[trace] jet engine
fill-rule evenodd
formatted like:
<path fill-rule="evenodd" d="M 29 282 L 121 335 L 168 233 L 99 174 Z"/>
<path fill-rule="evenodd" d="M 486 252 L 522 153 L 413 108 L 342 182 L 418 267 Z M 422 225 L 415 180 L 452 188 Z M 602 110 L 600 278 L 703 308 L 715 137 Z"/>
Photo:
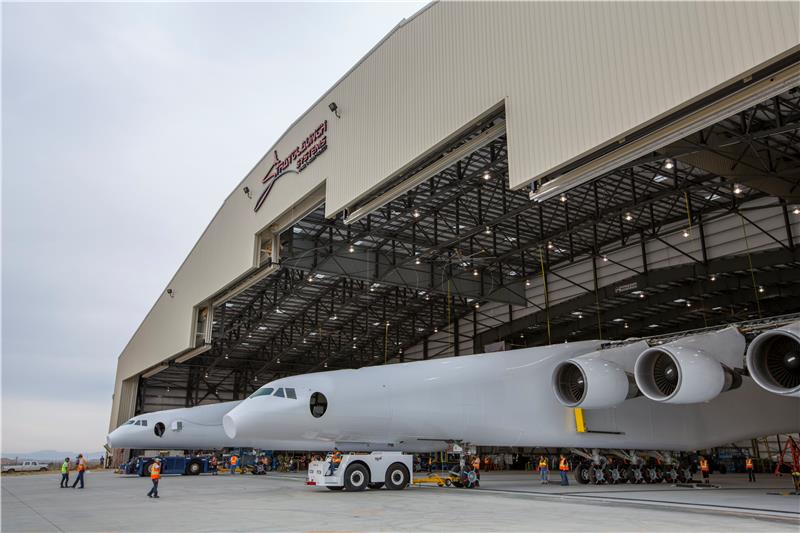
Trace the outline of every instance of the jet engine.
<path fill-rule="evenodd" d="M 800 321 L 789 325 L 762 333 L 753 340 L 747 350 L 746 363 L 750 375 L 756 383 L 766 390 L 777 394 L 795 397 L 800 397 Z"/>
<path fill-rule="evenodd" d="M 642 394 L 655 401 L 678 404 L 700 403 L 709 401 L 725 391 L 737 388 L 741 385 L 741 375 L 734 369 L 741 365 L 741 360 L 745 345 L 745 340 L 741 333 L 733 327 L 721 331 L 686 337 L 658 346 L 648 348 L 637 358 L 634 369 L 635 380 Z"/>
<path fill-rule="evenodd" d="M 595 408 L 603 408 L 612 407 L 626 400 L 640 395 L 631 371 L 636 357 L 648 345 L 641 341 L 629 345 L 589 353 L 560 363 L 553 372 L 552 383 L 555 395 L 561 404 L 568 407 Z"/>

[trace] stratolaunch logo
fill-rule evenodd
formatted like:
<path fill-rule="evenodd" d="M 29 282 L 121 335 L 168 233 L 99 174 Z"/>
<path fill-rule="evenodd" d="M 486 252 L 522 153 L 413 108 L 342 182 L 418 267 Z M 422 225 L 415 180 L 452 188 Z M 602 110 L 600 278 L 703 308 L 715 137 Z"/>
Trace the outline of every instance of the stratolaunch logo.
<path fill-rule="evenodd" d="M 262 181 L 266 186 L 255 204 L 254 211 L 258 211 L 270 193 L 277 180 L 284 175 L 290 173 L 300 173 L 321 154 L 327 149 L 327 139 L 326 135 L 328 123 L 327 119 L 302 141 L 301 145 L 297 147 L 284 159 L 280 159 L 277 150 L 273 151 L 274 161 Z"/>

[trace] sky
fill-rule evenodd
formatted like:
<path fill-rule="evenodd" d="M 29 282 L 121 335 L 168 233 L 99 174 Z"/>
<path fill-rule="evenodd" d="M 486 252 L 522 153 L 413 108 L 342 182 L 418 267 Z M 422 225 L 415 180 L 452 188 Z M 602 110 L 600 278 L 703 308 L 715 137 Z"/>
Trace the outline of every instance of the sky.
<path fill-rule="evenodd" d="M 108 429 L 117 357 L 223 201 L 284 130 L 403 18 L 413 15 L 424 3 L 125 4 L 2 4 L 2 345 L 2 453 L 53 449 L 80 452 L 101 450 Z"/>

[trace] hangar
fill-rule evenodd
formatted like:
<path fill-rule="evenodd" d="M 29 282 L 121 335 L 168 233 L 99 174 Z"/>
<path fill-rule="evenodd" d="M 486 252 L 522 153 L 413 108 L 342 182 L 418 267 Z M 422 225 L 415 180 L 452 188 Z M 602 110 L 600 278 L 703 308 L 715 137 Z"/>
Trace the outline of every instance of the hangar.
<path fill-rule="evenodd" d="M 288 128 L 225 201 L 119 357 L 110 429 L 141 413 L 245 398 L 265 382 L 287 375 L 452 356 L 591 338 L 612 339 L 654 335 L 800 312 L 800 256 L 800 7 L 795 3 L 636 3 L 632 4 L 484 3 L 434 3 L 399 25 Z"/>

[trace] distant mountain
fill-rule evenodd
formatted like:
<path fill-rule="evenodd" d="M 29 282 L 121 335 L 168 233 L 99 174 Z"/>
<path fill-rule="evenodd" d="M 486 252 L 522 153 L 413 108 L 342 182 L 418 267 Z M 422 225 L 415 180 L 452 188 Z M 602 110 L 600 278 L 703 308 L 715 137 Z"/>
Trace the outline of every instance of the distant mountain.
<path fill-rule="evenodd" d="M 3 451 L 1 456 L 5 459 L 31 460 L 44 461 L 63 461 L 64 458 L 69 457 L 73 459 L 81 452 L 70 452 L 51 450 L 43 450 L 32 452 L 19 452 L 21 453 Z M 104 452 L 100 451 L 84 453 L 84 456 L 89 460 L 97 460 L 104 456 Z"/>

